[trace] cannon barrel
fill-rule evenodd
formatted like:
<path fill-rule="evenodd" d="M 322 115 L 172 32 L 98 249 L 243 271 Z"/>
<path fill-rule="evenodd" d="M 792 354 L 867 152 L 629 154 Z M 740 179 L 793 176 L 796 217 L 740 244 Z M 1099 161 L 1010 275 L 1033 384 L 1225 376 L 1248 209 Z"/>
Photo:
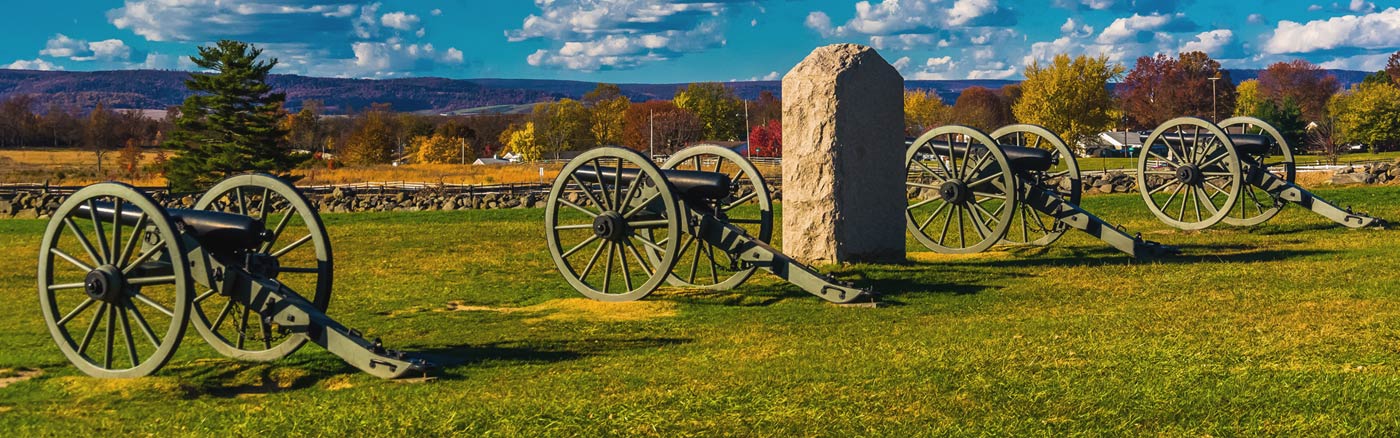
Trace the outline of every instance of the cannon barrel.
<path fill-rule="evenodd" d="M 249 216 L 206 210 L 178 209 L 167 209 L 166 213 L 184 232 L 189 234 L 212 252 L 218 254 L 232 251 L 256 248 L 266 241 L 271 234 L 260 220 Z M 126 226 L 137 226 L 145 215 L 142 211 L 131 205 L 123 205 L 119 214 L 111 202 L 92 202 L 78 206 L 78 214 L 94 216 L 99 221 L 109 222 L 118 217 L 121 223 Z"/>

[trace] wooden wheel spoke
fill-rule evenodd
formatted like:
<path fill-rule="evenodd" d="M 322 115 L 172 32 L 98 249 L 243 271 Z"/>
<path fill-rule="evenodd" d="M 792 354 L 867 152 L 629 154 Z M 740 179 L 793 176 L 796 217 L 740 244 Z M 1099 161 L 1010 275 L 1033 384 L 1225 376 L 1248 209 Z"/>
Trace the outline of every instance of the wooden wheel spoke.
<path fill-rule="evenodd" d="M 577 177 L 575 173 L 570 173 L 569 177 L 574 183 L 578 185 L 591 204 L 599 209 L 601 213 L 605 207 L 605 205 L 600 203 L 597 198 L 593 195 L 591 186 L 585 184 L 579 179 Z M 592 216 L 597 216 L 597 214 L 592 214 Z M 595 171 L 598 167 L 594 167 Z"/>
<path fill-rule="evenodd" d="M 1173 199 L 1179 194 L 1180 194 L 1185 187 L 1185 184 L 1180 183 L 1176 183 L 1176 188 L 1163 204 L 1159 205 L 1159 209 L 1164 210 L 1170 205 Z"/>
<path fill-rule="evenodd" d="M 240 187 L 234 187 L 234 202 L 238 209 L 238 214 L 246 216 L 247 214 L 247 208 L 245 200 L 243 194 L 241 185 Z"/>
<path fill-rule="evenodd" d="M 697 273 L 698 265 L 701 255 L 701 248 L 705 243 L 692 235 L 690 243 L 694 243 L 695 253 L 692 259 L 689 271 L 689 276 L 688 283 L 694 284 Z"/>
<path fill-rule="evenodd" d="M 265 224 L 268 218 L 271 200 L 271 189 L 268 187 L 264 187 L 259 206 L 259 221 Z"/>
<path fill-rule="evenodd" d="M 110 304 L 102 302 L 96 315 L 89 325 L 76 351 L 79 355 L 84 354 L 96 332 L 96 330 L 106 313 Z"/>
<path fill-rule="evenodd" d="M 615 253 L 614 249 L 615 245 L 613 242 L 606 242 L 607 248 L 607 258 L 605 264 L 605 273 L 603 277 L 603 284 L 602 291 L 605 295 L 608 293 L 614 265 Z"/>
<path fill-rule="evenodd" d="M 562 231 L 565 230 L 578 230 L 582 229 L 591 230 L 593 226 L 592 224 L 572 224 L 568 225 L 555 225 L 553 229 Z"/>
<path fill-rule="evenodd" d="M 115 265 L 125 267 L 128 260 L 135 251 L 136 244 L 139 240 L 148 221 L 148 215 L 143 211 L 139 217 L 126 244 L 120 252 L 116 260 Z"/>
<path fill-rule="evenodd" d="M 282 216 L 272 233 L 272 237 L 262 245 L 260 252 L 265 253 L 273 247 L 290 221 L 293 216 L 293 206 L 287 206 L 289 207 L 282 212 Z"/>
<path fill-rule="evenodd" d="M 101 255 L 102 264 L 108 263 L 111 259 L 111 251 L 108 244 L 102 222 L 98 219 L 97 215 L 96 198 L 92 198 L 87 200 L 88 204 L 90 217 L 94 226 L 94 230 L 100 251 L 98 255 Z M 121 212 L 114 212 L 114 215 L 119 215 Z"/>
<path fill-rule="evenodd" d="M 65 326 L 70 321 L 97 301 L 91 298 L 87 298 L 74 309 L 68 313 L 56 322 L 56 325 L 61 326 Z"/>
<path fill-rule="evenodd" d="M 702 246 L 704 247 L 706 255 L 711 264 L 710 267 L 710 273 L 713 284 L 718 284 L 719 282 L 717 270 L 720 266 L 714 256 L 713 245 L 711 245 L 707 242 L 702 242 Z"/>
<path fill-rule="evenodd" d="M 1196 198 L 1198 201 L 1198 205 L 1204 206 L 1209 215 L 1211 216 L 1215 215 L 1218 211 L 1214 204 L 1214 199 L 1208 195 L 1203 188 L 1196 187 Z"/>
<path fill-rule="evenodd" d="M 728 211 L 740 205 L 756 198 L 758 194 L 757 191 L 755 191 L 739 198 L 730 203 L 721 207 L 719 211 Z"/>
<path fill-rule="evenodd" d="M 976 187 L 982 185 L 1000 178 L 1004 175 L 1001 171 L 996 173 L 972 182 L 967 184 L 968 187 Z"/>
<path fill-rule="evenodd" d="M 1181 184 L 1179 181 L 1171 181 L 1149 190 L 1148 195 L 1156 194 L 1161 191 L 1171 187 L 1178 186 Z"/>
<path fill-rule="evenodd" d="M 195 303 L 199 303 L 213 296 L 217 295 L 217 292 L 213 289 L 209 289 L 199 295 L 195 298 L 193 302 Z M 281 272 L 285 272 L 280 269 L 278 270 Z"/>
<path fill-rule="evenodd" d="M 634 216 L 645 209 L 647 205 L 653 202 L 663 194 L 659 192 L 654 193 L 627 212 L 622 216 L 625 220 Z"/>
<path fill-rule="evenodd" d="M 147 321 L 134 304 L 130 300 L 126 300 L 130 305 L 126 307 L 127 311 L 131 312 L 132 318 L 136 321 L 137 325 L 153 346 L 159 347 L 161 343 L 160 339 Z"/>
<path fill-rule="evenodd" d="M 910 205 L 905 210 L 913 210 L 915 209 L 936 201 L 943 201 L 942 197 L 935 196 Z"/>
<path fill-rule="evenodd" d="M 172 318 L 175 316 L 173 311 L 156 302 L 143 294 L 137 293 L 131 297 L 141 302 Z"/>
<path fill-rule="evenodd" d="M 918 229 L 921 232 L 928 227 L 944 208 L 945 208 L 952 204 L 945 201 L 943 204 L 939 205 L 927 219 L 921 223 Z M 943 200 L 940 198 L 931 198 L 937 200 Z"/>
<path fill-rule="evenodd" d="M 557 201 L 562 204 L 570 207 L 589 216 L 591 218 L 595 218 L 599 215 L 567 200 L 561 198 Z"/>
<path fill-rule="evenodd" d="M 123 308 L 121 312 L 116 312 L 120 317 L 122 332 L 126 347 L 129 353 L 129 357 L 131 361 L 132 367 L 136 367 L 141 362 L 137 351 L 128 316 Z"/>
<path fill-rule="evenodd" d="M 309 241 L 313 238 L 313 234 L 308 234 L 285 247 L 271 254 L 271 257 L 280 257 L 295 249 Z"/>
<path fill-rule="evenodd" d="M 912 161 L 919 166 L 929 175 L 936 179 L 940 182 L 946 182 L 946 179 L 937 172 L 932 169 L 925 164 L 921 160 L 915 159 Z M 946 168 L 944 172 L 947 172 Z M 941 163 L 941 160 L 938 161 Z"/>
<path fill-rule="evenodd" d="M 64 223 L 75 236 L 84 249 L 92 259 L 94 265 L 101 265 L 103 262 L 96 249 L 90 242 L 86 236 L 79 228 L 70 216 L 62 218 Z"/>
<path fill-rule="evenodd" d="M 129 274 L 135 267 L 139 266 L 147 261 L 158 252 L 165 248 L 165 244 L 164 240 L 162 240 L 151 246 L 151 248 L 141 254 L 135 259 L 131 261 L 128 265 L 122 268 L 123 274 Z"/>
<path fill-rule="evenodd" d="M 108 314 L 107 319 L 104 358 L 104 368 L 111 369 L 114 356 L 114 347 L 116 319 L 116 315 L 119 311 L 120 307 L 114 304 L 111 310 Z"/>
<path fill-rule="evenodd" d="M 95 268 L 77 259 L 63 251 L 57 248 L 50 247 L 50 253 L 66 261 L 85 272 L 89 272 L 95 269 Z"/>
<path fill-rule="evenodd" d="M 248 322 L 252 312 L 250 307 L 246 305 L 243 305 L 243 310 L 240 323 L 238 327 L 238 334 L 235 347 L 238 349 L 244 349 L 245 341 L 247 337 Z"/>
<path fill-rule="evenodd" d="M 218 332 L 222 323 L 229 314 L 235 304 L 235 300 L 230 299 L 225 304 L 210 326 L 212 332 Z"/>
<path fill-rule="evenodd" d="M 628 226 L 633 229 L 658 229 L 667 227 L 671 221 L 667 219 L 657 219 L 655 220 L 644 220 L 627 222 Z"/>
<path fill-rule="evenodd" d="M 271 341 L 272 335 L 271 329 L 269 324 L 265 322 L 263 318 L 260 315 L 257 319 L 264 347 L 264 349 L 271 349 L 272 345 Z"/>
<path fill-rule="evenodd" d="M 585 279 L 592 270 L 606 245 L 607 247 L 607 242 L 604 242 L 599 245 L 586 264 L 584 268 L 578 276 L 578 279 L 582 280 Z"/>
<path fill-rule="evenodd" d="M 638 241 L 642 242 L 645 246 L 661 253 L 665 253 L 665 249 L 661 245 L 665 242 L 669 241 L 670 237 L 662 240 L 663 243 L 659 243 L 655 242 L 648 238 L 644 237 L 639 234 L 634 234 L 632 237 L 636 238 Z"/>
<path fill-rule="evenodd" d="M 599 239 L 599 237 L 595 234 L 590 236 L 586 239 L 580 243 L 573 247 L 567 251 L 561 254 L 561 258 L 566 258 L 570 256 L 587 245 Z"/>
<path fill-rule="evenodd" d="M 625 290 L 630 291 L 634 290 L 632 279 L 630 273 L 630 267 L 623 245 L 614 244 L 613 246 L 615 250 L 619 255 L 621 265 L 620 267 L 624 281 Z"/>
<path fill-rule="evenodd" d="M 634 258 L 643 271 L 647 273 L 648 276 L 653 276 L 656 274 L 654 269 L 647 264 L 634 243 L 632 243 L 630 239 L 625 241 L 628 251 Z"/>
<path fill-rule="evenodd" d="M 134 278 L 129 278 L 125 280 L 126 284 L 132 286 L 174 285 L 177 276 L 171 275 L 167 276 L 140 277 Z"/>

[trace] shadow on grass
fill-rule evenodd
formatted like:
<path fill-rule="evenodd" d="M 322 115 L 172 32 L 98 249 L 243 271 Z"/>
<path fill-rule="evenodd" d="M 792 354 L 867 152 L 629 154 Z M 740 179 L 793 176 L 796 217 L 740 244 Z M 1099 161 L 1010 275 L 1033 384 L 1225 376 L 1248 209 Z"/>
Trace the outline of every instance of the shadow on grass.
<path fill-rule="evenodd" d="M 1126 266 L 1136 264 L 1158 263 L 1165 264 L 1187 264 L 1205 262 L 1252 262 L 1286 260 L 1292 258 L 1313 256 L 1334 253 L 1335 251 L 1310 249 L 1302 250 L 1287 250 L 1261 249 L 1257 246 L 1244 244 L 1190 244 L 1176 246 L 1182 253 L 1177 255 L 1138 259 L 1134 259 L 1110 248 L 1087 250 L 1074 249 L 1068 254 L 1052 256 L 1039 256 L 1023 258 L 992 260 L 981 260 L 973 262 L 957 262 L 965 266 L 972 265 L 999 268 L 1072 267 L 1097 266 Z"/>
<path fill-rule="evenodd" d="M 607 355 L 627 351 L 652 349 L 689 343 L 691 339 L 675 338 L 643 337 L 639 338 L 597 339 L 567 339 L 495 342 L 479 345 L 465 345 L 411 350 L 410 356 L 423 359 L 433 364 L 435 368 L 429 375 L 450 380 L 460 377 L 451 371 L 457 368 L 511 366 L 522 364 L 548 364 L 581 359 L 585 357 Z"/>

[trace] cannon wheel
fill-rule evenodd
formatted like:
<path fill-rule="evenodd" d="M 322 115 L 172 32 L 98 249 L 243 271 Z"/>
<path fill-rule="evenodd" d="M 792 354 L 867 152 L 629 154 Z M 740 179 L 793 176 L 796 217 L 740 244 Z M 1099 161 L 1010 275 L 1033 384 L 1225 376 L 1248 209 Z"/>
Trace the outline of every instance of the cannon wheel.
<path fill-rule="evenodd" d="M 670 273 L 678 258 L 685 224 L 680 202 L 658 167 L 646 158 L 631 150 L 617 147 L 603 147 L 589 150 L 566 164 L 552 186 L 545 213 L 546 236 L 549 249 L 559 271 L 576 290 L 588 297 L 602 301 L 630 301 L 642 298 L 657 289 Z M 615 178 L 595 177 L 579 171 L 586 166 L 602 170 L 596 174 L 611 173 Z M 641 250 L 642 246 L 656 252 L 658 260 L 648 263 Z M 630 171 L 636 172 L 637 177 L 631 182 L 621 181 L 619 176 Z"/>
<path fill-rule="evenodd" d="M 974 128 L 952 125 L 933 129 L 916 139 L 906 151 L 906 191 L 909 202 L 906 209 L 906 227 L 921 244 L 935 252 L 960 254 L 981 252 L 1000 241 L 1006 234 L 1016 210 L 1015 176 L 1005 155 L 991 137 Z M 964 147 L 962 152 L 949 147 L 941 152 L 932 147 L 935 142 L 946 144 L 964 143 L 979 144 L 985 148 Z"/>
<path fill-rule="evenodd" d="M 1296 164 L 1290 146 L 1278 130 L 1266 122 L 1252 117 L 1234 117 L 1223 121 L 1218 125 L 1225 131 L 1232 134 L 1237 133 L 1263 135 L 1273 137 L 1276 146 L 1263 154 L 1246 154 L 1247 158 L 1255 163 L 1262 164 L 1264 168 L 1291 183 L 1295 181 L 1296 173 Z M 1222 219 L 1225 223 L 1238 226 L 1250 226 L 1263 223 L 1276 216 L 1285 204 L 1282 200 L 1276 199 L 1262 188 L 1246 183 L 1241 194 L 1230 215 Z"/>
<path fill-rule="evenodd" d="M 1026 181 L 1036 185 L 1045 186 L 1047 182 L 1062 177 L 1063 181 L 1047 187 L 1057 193 L 1065 200 L 1077 206 L 1080 202 L 1082 191 L 1082 182 L 1079 168 L 1073 153 L 1060 137 L 1047 129 L 1037 125 L 1017 124 L 1003 127 L 989 135 L 1000 144 L 1048 150 L 1056 163 L 1064 164 L 1063 171 L 1052 167 L 1052 172 L 1046 173 L 1037 172 L 1033 175 L 1021 175 L 1032 177 L 1036 181 Z M 1048 245 L 1059 239 L 1069 228 L 1066 224 L 1021 202 L 1012 220 L 1012 224 L 1003 240 L 1008 243 L 1043 246 Z"/>
<path fill-rule="evenodd" d="M 164 210 L 146 195 L 134 188 L 121 183 L 99 183 L 82 189 L 67 198 L 57 209 L 49 222 L 40 247 L 38 270 L 38 288 L 42 314 L 51 334 L 65 357 L 81 371 L 93 377 L 118 378 L 147 376 L 160 368 L 173 356 L 183 337 L 190 312 L 192 285 L 181 237 Z M 96 210 L 99 205 L 119 211 L 140 210 L 136 224 L 123 224 L 117 220 L 121 215 L 114 214 L 112 220 L 99 220 Z M 82 205 L 88 205 L 88 213 L 78 210 Z"/>
<path fill-rule="evenodd" d="M 278 178 L 263 174 L 251 174 L 231 177 L 219 182 L 196 201 L 194 208 L 249 216 L 261 220 L 273 234 L 272 240 L 263 244 L 258 250 L 259 254 L 272 255 L 278 260 L 278 270 L 273 278 L 296 291 L 314 291 L 310 298 L 317 309 L 325 311 L 330 300 L 333 276 L 333 260 L 329 238 L 316 210 L 298 190 Z M 193 323 L 196 329 L 213 348 L 223 355 L 240 360 L 269 361 L 285 357 L 300 348 L 308 339 L 304 334 L 283 334 L 269 323 L 263 321 L 257 312 L 210 288 L 205 288 L 194 299 Z"/>
<path fill-rule="evenodd" d="M 751 162 L 732 150 L 718 146 L 702 144 L 685 149 L 673 155 L 662 165 L 662 169 L 673 169 L 724 173 L 730 177 L 730 196 L 707 207 L 724 215 L 728 223 L 745 229 L 748 235 L 764 242 L 771 241 L 773 226 L 773 211 L 770 193 L 760 172 Z M 716 251 L 713 247 L 691 233 L 682 244 L 677 264 L 667 281 L 670 285 L 715 290 L 727 290 L 742 284 L 755 272 L 756 267 L 744 265 L 723 250 Z M 648 248 L 647 254 L 656 262 L 655 251 Z"/>
<path fill-rule="evenodd" d="M 1236 149 L 1223 130 L 1209 121 L 1192 117 L 1180 117 L 1162 124 L 1147 138 L 1139 154 L 1137 168 L 1137 183 L 1143 199 L 1151 211 L 1163 222 L 1183 230 L 1203 229 L 1218 223 L 1228 215 L 1240 196 L 1243 182 L 1240 158 Z M 1166 145 L 1166 155 L 1153 152 L 1151 145 Z"/>

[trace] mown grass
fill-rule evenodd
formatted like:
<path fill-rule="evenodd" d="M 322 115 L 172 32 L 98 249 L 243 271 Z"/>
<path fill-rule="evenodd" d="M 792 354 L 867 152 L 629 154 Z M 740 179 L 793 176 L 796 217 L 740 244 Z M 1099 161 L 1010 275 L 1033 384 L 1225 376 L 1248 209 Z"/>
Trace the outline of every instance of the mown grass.
<path fill-rule="evenodd" d="M 36 252 L 43 221 L 0 220 L 0 298 L 12 305 L 0 306 L 0 369 L 42 369 L 43 374 L 0 389 L 0 427 L 12 436 L 106 434 L 242 436 L 269 433 L 294 436 L 455 434 L 473 436 L 731 436 L 1396 435 L 1400 425 L 1400 259 L 1395 258 L 1396 231 L 1344 229 L 1294 206 L 1264 226 L 1189 232 L 1170 230 L 1151 217 L 1136 194 L 1088 197 L 1086 208 L 1155 240 L 1183 247 L 1184 256 L 1153 262 L 1131 261 L 1078 232 L 1047 248 L 1013 248 L 964 257 L 930 254 L 911 241 L 909 264 L 837 267 L 836 276 L 878 289 L 891 306 L 877 309 L 832 306 L 762 273 L 735 291 L 717 293 L 664 289 L 644 302 L 615 306 L 580 300 L 555 271 L 544 246 L 541 210 L 327 214 L 338 269 L 331 315 L 396 347 L 416 351 L 441 365 L 430 383 L 385 382 L 359 373 L 318 348 L 309 347 L 274 364 L 241 363 L 218 357 L 191 331 L 173 363 L 152 378 L 101 381 L 80 375 L 59 355 L 42 324 L 33 290 Z M 1388 187 L 1319 191 L 1324 198 L 1400 220 L 1400 192 Z"/>
<path fill-rule="evenodd" d="M 1134 169 L 1137 164 L 1137 156 L 1131 157 L 1086 157 L 1078 158 L 1077 162 L 1082 171 L 1095 171 L 1125 169 Z M 1340 154 L 1337 159 L 1337 164 L 1344 164 L 1377 161 L 1393 161 L 1400 157 L 1400 151 L 1392 151 L 1376 153 L 1348 153 Z M 1296 155 L 1293 160 L 1300 166 L 1330 164 L 1332 159 L 1319 155 Z"/>

